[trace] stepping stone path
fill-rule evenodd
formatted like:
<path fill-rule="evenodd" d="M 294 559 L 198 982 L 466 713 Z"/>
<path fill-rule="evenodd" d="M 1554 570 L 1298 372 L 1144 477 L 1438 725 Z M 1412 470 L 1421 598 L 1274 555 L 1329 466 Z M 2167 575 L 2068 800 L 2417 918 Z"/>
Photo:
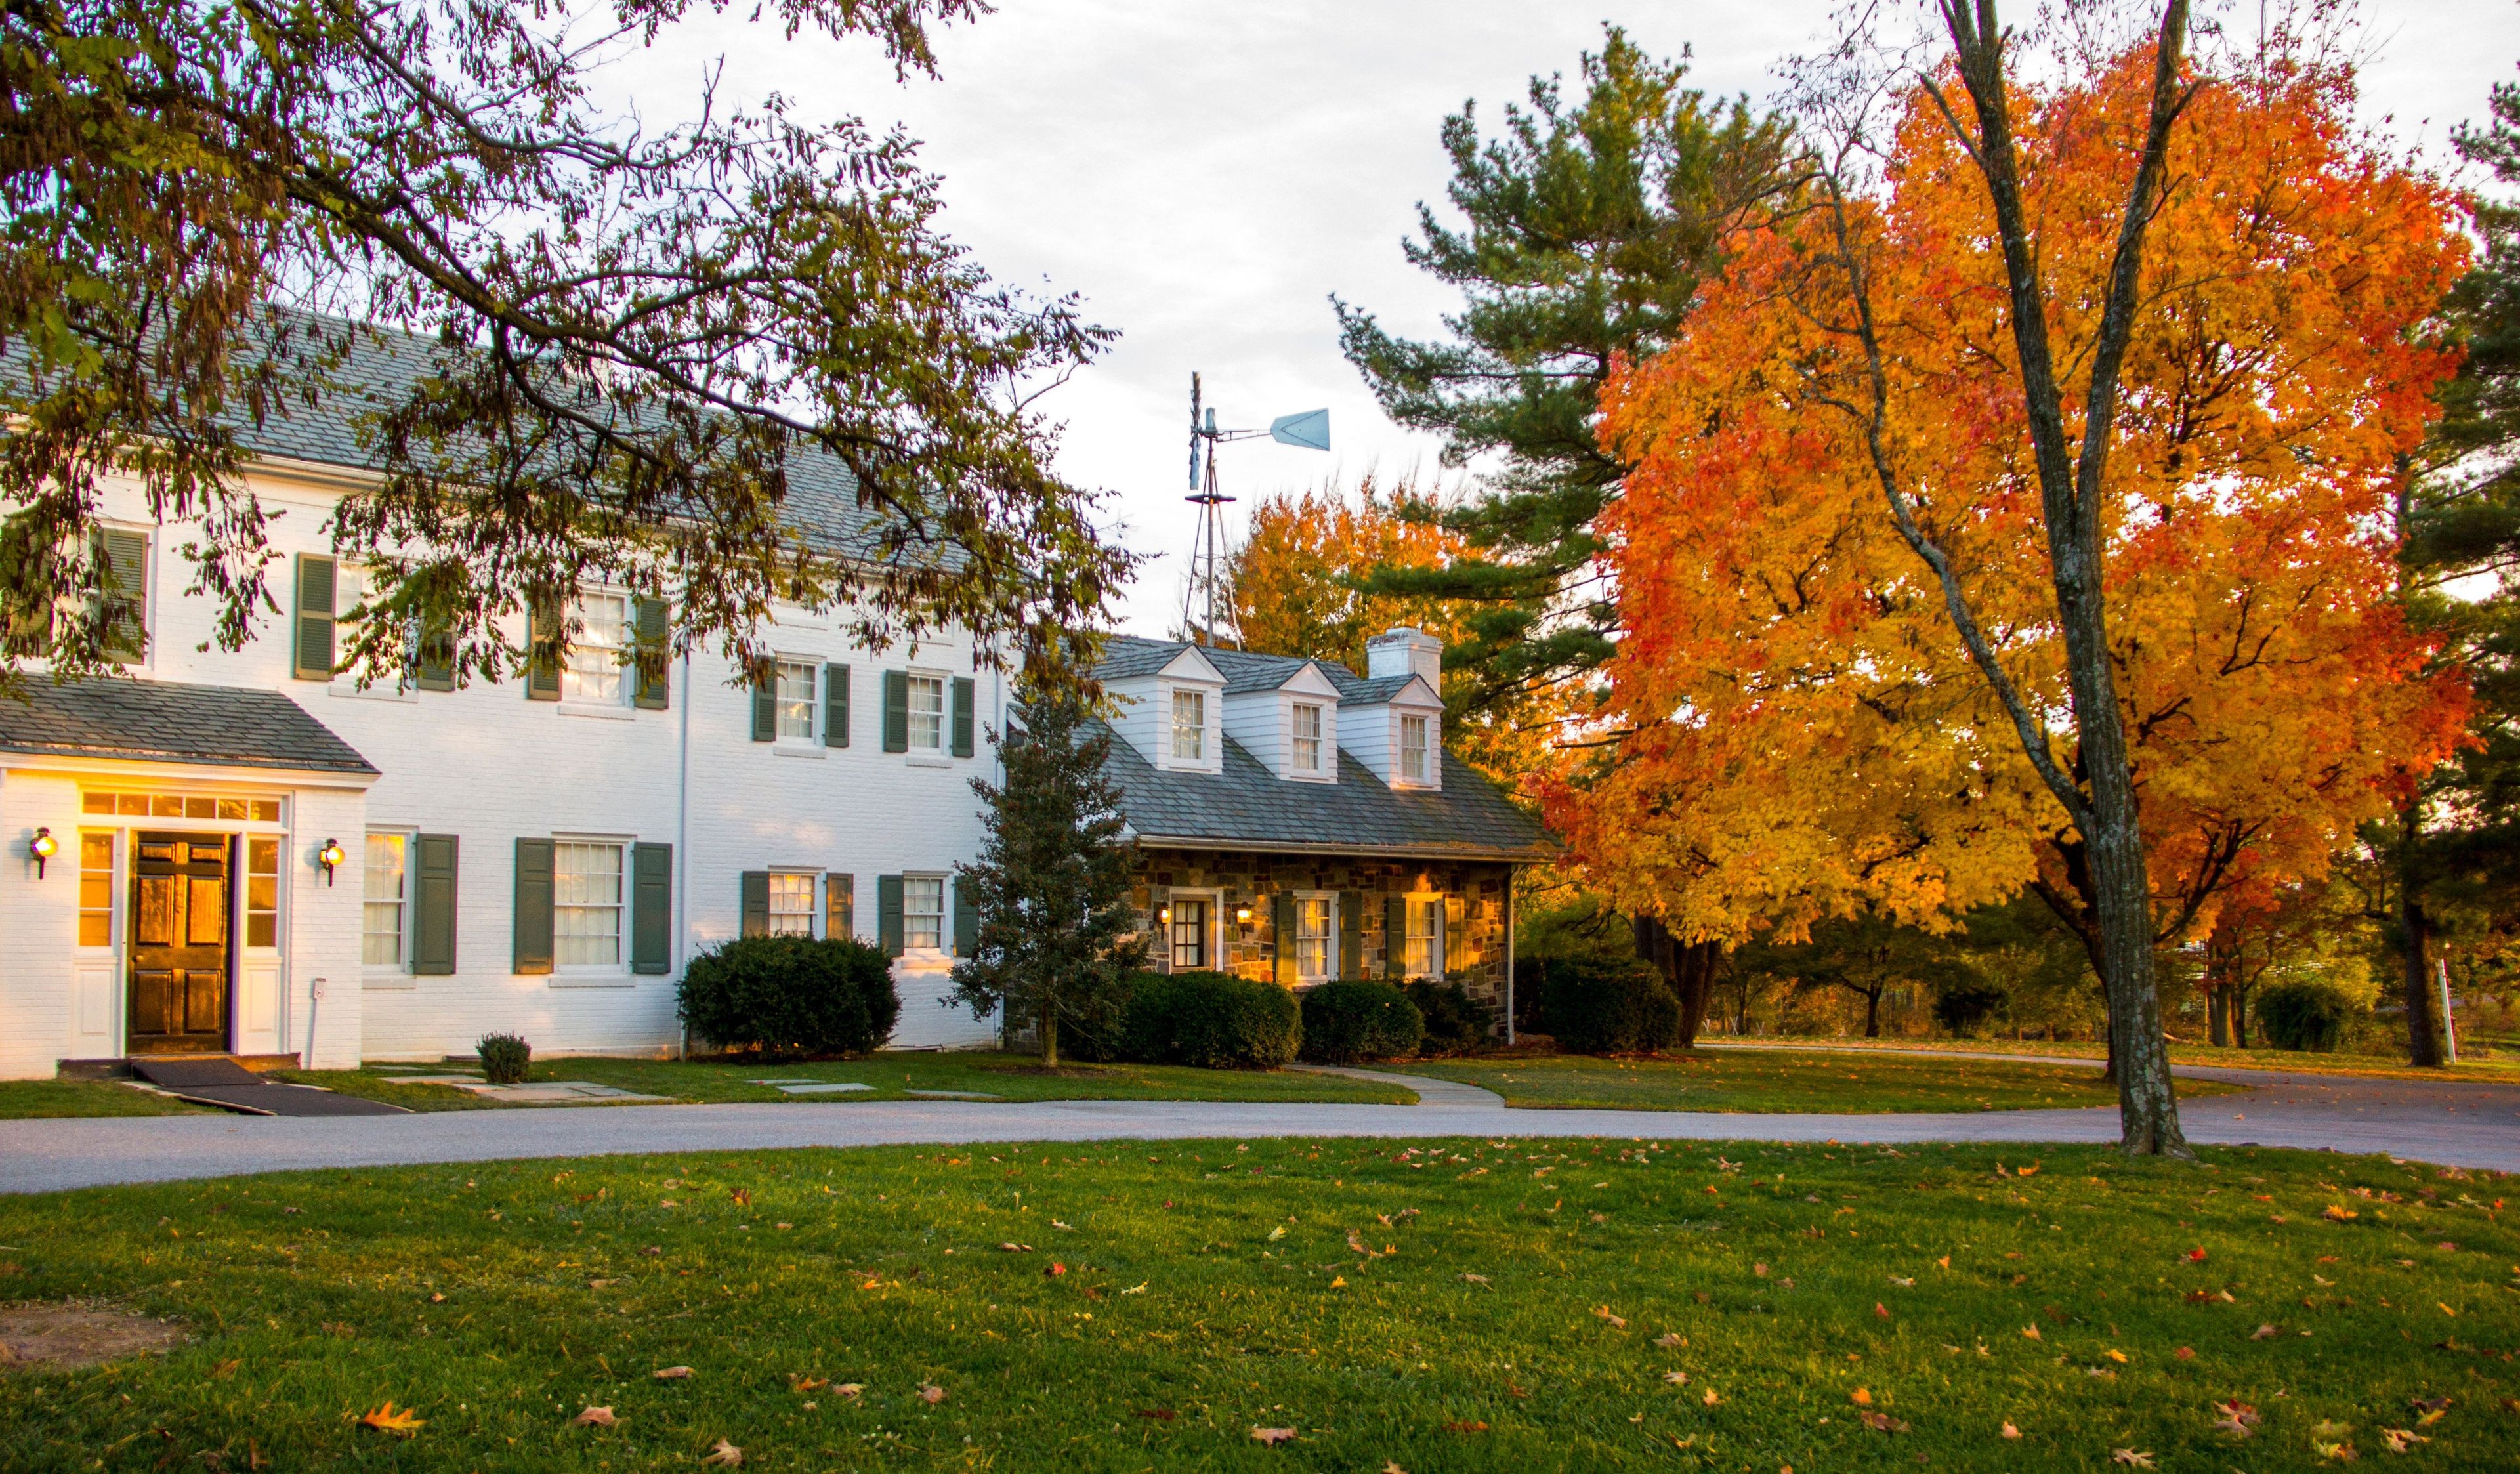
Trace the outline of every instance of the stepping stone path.
<path fill-rule="evenodd" d="M 571 1081 L 534 1082 L 517 1085 L 492 1085 L 479 1075 L 451 1074 L 397 1076 L 398 1083 L 439 1085 L 465 1091 L 486 1099 L 513 1104 L 641 1103 L 668 1103 L 671 1097 L 626 1091 L 593 1082 Z"/>
<path fill-rule="evenodd" d="M 790 1080 L 761 1079 L 749 1083 L 773 1087 L 786 1094 L 796 1095 L 873 1091 L 874 1087 L 867 1084 L 851 1082 L 827 1082 L 807 1080 Z"/>

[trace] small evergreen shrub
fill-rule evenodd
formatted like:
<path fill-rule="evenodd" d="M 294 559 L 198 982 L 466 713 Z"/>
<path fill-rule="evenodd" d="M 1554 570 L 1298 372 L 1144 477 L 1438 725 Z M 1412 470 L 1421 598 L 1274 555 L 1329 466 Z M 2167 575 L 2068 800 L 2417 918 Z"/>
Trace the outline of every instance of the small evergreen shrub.
<path fill-rule="evenodd" d="M 2357 1009 L 2351 1002 L 2333 990 L 2317 983 L 2284 983 L 2264 990 L 2255 1001 L 2255 1015 L 2264 1038 L 2277 1048 L 2288 1050 L 2327 1052 L 2337 1050 Z"/>
<path fill-rule="evenodd" d="M 1204 1068 L 1274 1069 L 1295 1059 L 1302 1041 L 1302 1021 L 1296 999 L 1286 988 L 1213 971 L 1189 971 L 1169 974 L 1142 973 L 1136 977 L 1117 1050 L 1121 1057 L 1140 1062 L 1179 1064 Z"/>
<path fill-rule="evenodd" d="M 1386 982 L 1363 980 L 1325 981 L 1301 994 L 1302 1043 L 1304 1058 L 1341 1065 L 1416 1054 L 1425 1030 L 1422 1013 L 1401 988 Z"/>
<path fill-rule="evenodd" d="M 1931 1010 L 1938 1023 L 1955 1036 L 1969 1037 L 1987 1020 L 2004 1009 L 2009 1005 L 2009 994 L 2003 989 L 1978 984 L 1958 984 L 1940 990 Z"/>
<path fill-rule="evenodd" d="M 1681 1005 L 1657 970 L 1639 959 L 1566 958 L 1554 960 L 1547 971 L 1546 991 L 1541 1000 L 1543 1027 L 1563 1050 L 1576 1053 L 1600 1054 L 1658 1051 L 1679 1039 Z"/>
<path fill-rule="evenodd" d="M 1459 983 L 1422 979 L 1406 984 L 1404 992 L 1418 1009 L 1425 1026 L 1418 1051 L 1429 1056 L 1454 1055 L 1471 1052 L 1487 1046 L 1492 1038 L 1496 1011 Z"/>
<path fill-rule="evenodd" d="M 520 1036 L 510 1033 L 493 1033 L 482 1036 L 475 1045 L 486 1081 L 494 1085 L 519 1084 L 525 1080 L 531 1055 L 530 1044 Z"/>
<path fill-rule="evenodd" d="M 901 1009 L 888 960 L 880 949 L 858 941 L 780 935 L 742 938 L 723 943 L 690 960 L 680 986 L 680 1011 L 695 1033 L 724 1051 L 756 1053 L 769 1058 L 858 1054 L 876 1049 L 889 1036 Z"/>

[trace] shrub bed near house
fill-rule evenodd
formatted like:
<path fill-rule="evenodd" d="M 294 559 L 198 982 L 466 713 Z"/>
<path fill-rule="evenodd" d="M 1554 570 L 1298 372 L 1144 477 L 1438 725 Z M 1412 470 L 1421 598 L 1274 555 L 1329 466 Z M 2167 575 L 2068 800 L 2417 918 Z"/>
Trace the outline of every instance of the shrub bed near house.
<path fill-rule="evenodd" d="M 1465 1054 L 1486 1047 L 1494 1037 L 1495 1009 L 1471 995 L 1462 983 L 1422 979 L 1407 984 L 1404 991 L 1423 1018 L 1423 1035 L 1418 1048 L 1422 1055 L 1438 1056 Z"/>
<path fill-rule="evenodd" d="M 1301 994 L 1302 1049 L 1304 1058 L 1341 1065 L 1416 1054 L 1424 1033 L 1424 1016 L 1398 985 L 1371 980 L 1337 980 L 1321 983 Z"/>
<path fill-rule="evenodd" d="M 2352 1002 L 2333 990 L 2314 983 L 2286 983 L 2263 990 L 2254 1004 L 2258 1024 L 2267 1040 L 2278 1049 L 2301 1051 L 2332 1052 L 2343 1040 L 2356 1009 Z"/>
<path fill-rule="evenodd" d="M 528 1041 L 514 1033 L 491 1033 L 480 1038 L 476 1045 L 476 1053 L 481 1063 L 486 1082 L 493 1085 L 520 1084 L 525 1080 L 531 1056 L 531 1049 Z"/>
<path fill-rule="evenodd" d="M 747 937 L 727 942 L 692 958 L 680 986 L 680 1013 L 696 1036 L 720 1050 L 777 1058 L 865 1053 L 885 1042 L 901 1011 L 888 960 L 880 949 L 861 942 L 782 935 Z"/>
<path fill-rule="evenodd" d="M 1143 973 L 1136 978 L 1118 1042 L 1097 1042 L 1121 1057 L 1139 1062 L 1179 1064 L 1205 1068 L 1267 1069 L 1282 1066 L 1296 1057 L 1304 1033 L 1296 998 L 1282 986 L 1212 971 L 1190 971 L 1170 974 Z"/>
<path fill-rule="evenodd" d="M 1679 1039 L 1680 1004 L 1658 972 L 1641 960 L 1579 958 L 1554 959 L 1547 972 L 1541 1009 L 1543 1027 L 1564 1051 L 1598 1054 L 1655 1051 L 1669 1047 Z"/>

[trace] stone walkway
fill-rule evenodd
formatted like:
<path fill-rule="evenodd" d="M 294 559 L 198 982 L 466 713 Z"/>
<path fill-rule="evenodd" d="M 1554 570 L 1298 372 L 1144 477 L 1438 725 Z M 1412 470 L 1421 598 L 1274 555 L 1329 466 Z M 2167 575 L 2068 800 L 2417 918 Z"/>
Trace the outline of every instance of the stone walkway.
<path fill-rule="evenodd" d="M 1339 1136 L 1585 1137 L 1850 1142 L 1964 1141 L 2045 1143 L 2114 1141 L 2118 1131 L 2114 1109 L 1842 1115 L 1508 1109 L 1488 1091 L 1410 1076 L 1397 1081 L 1421 1094 L 1418 1106 L 1264 1102 L 1107 1101 L 1007 1102 L 841 1100 L 429 1113 L 384 1118 L 319 1120 L 189 1116 L 0 1121 L 0 1192 L 18 1193 L 285 1170 L 684 1151 L 951 1142 Z M 2191 1140 L 2394 1154 L 2466 1168 L 2520 1172 L 2520 1088 L 2194 1069 L 2260 1088 L 2188 1102 L 2182 1117 Z"/>

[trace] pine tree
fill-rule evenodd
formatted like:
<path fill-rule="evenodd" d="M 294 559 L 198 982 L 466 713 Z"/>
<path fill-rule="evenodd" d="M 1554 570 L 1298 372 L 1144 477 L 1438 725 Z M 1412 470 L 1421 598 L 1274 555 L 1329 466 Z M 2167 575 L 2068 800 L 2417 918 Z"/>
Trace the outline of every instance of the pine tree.
<path fill-rule="evenodd" d="M 982 1018 L 1002 1006 L 1009 1020 L 1034 1024 L 1044 1065 L 1057 1065 L 1061 1025 L 1105 1033 L 1116 1024 L 1130 975 L 1147 965 L 1148 948 L 1130 901 L 1134 857 L 1120 839 L 1126 827 L 1117 788 L 1102 775 L 1111 734 L 1092 724 L 1091 700 L 1071 683 L 1031 681 L 1013 731 L 999 737 L 1006 775 L 1002 785 L 975 779 L 972 785 L 983 801 L 986 837 L 977 863 L 958 866 L 959 882 L 972 899 L 979 926 L 974 954 L 954 967 L 954 997 Z"/>

